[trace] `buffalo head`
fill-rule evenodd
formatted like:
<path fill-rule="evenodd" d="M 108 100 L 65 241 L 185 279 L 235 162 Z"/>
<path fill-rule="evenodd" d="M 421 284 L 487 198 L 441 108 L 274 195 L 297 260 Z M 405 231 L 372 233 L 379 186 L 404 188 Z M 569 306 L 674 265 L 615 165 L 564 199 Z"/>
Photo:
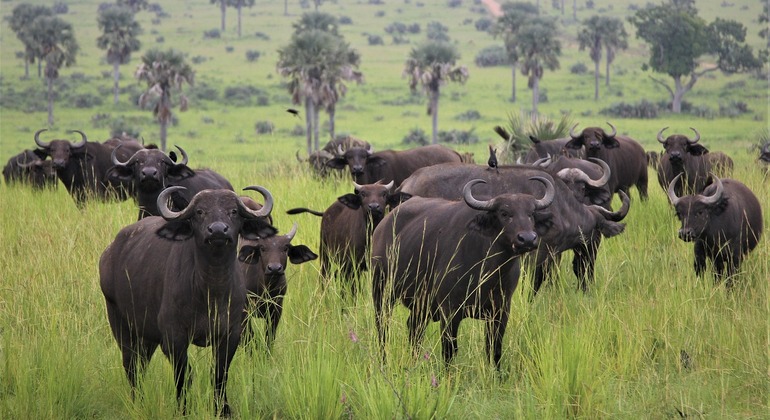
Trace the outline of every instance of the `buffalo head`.
<path fill-rule="evenodd" d="M 289 233 L 285 235 L 276 235 L 266 238 L 259 239 L 242 247 L 239 252 L 239 261 L 248 264 L 259 265 L 261 271 L 267 276 L 283 276 L 287 265 L 287 260 L 294 264 L 299 264 L 316 259 L 317 255 L 304 245 L 292 245 L 291 242 L 297 231 L 297 224 L 295 223 Z"/>
<path fill-rule="evenodd" d="M 347 164 L 354 179 L 359 179 L 364 173 L 367 165 L 379 166 L 385 164 L 385 160 L 378 156 L 374 156 L 371 145 L 364 147 L 351 147 L 344 151 L 340 145 L 337 149 L 337 155 L 333 158 L 327 161 L 326 165 L 335 169 L 343 169 Z"/>
<path fill-rule="evenodd" d="M 663 139 L 663 132 L 669 127 L 664 127 L 657 133 L 657 139 L 663 146 L 670 162 L 674 165 L 681 165 L 683 161 L 688 155 L 693 156 L 700 156 L 709 152 L 703 145 L 697 144 L 701 137 L 699 133 L 696 129 L 691 127 L 695 134 L 695 138 L 691 140 L 686 135 L 675 134 Z"/>
<path fill-rule="evenodd" d="M 107 173 L 107 178 L 114 182 L 132 183 L 140 190 L 146 192 L 154 192 L 162 189 L 172 181 L 176 182 L 180 180 L 194 175 L 193 171 L 187 166 L 188 157 L 185 151 L 180 147 L 176 146 L 182 155 L 182 160 L 179 164 L 175 162 L 176 157 L 172 152 L 168 155 L 156 148 L 139 150 L 124 163 L 119 160 L 116 154 L 121 145 L 118 145 L 112 152 L 111 158 L 113 166 Z"/>
<path fill-rule="evenodd" d="M 547 178 L 536 176 L 528 179 L 544 183 L 546 191 L 543 197 L 539 199 L 527 194 L 503 194 L 486 201 L 478 200 L 472 196 L 471 190 L 474 185 L 487 182 L 480 179 L 470 180 L 463 188 L 463 199 L 470 208 L 484 212 L 473 219 L 468 226 L 471 230 L 477 231 L 484 235 L 499 239 L 510 245 L 514 253 L 518 255 L 536 248 L 539 243 L 539 238 L 548 228 L 552 216 L 550 212 L 545 211 L 555 198 L 555 189 L 552 183 Z"/>
<path fill-rule="evenodd" d="M 70 133 L 77 133 L 82 137 L 79 142 L 73 143 L 68 140 L 55 139 L 49 142 L 45 142 L 40 139 L 40 134 L 48 129 L 39 129 L 34 136 L 34 140 L 38 147 L 36 152 L 43 160 L 50 155 L 54 169 L 59 170 L 64 169 L 69 163 L 70 157 L 85 157 L 86 151 L 87 137 L 82 131 L 76 130 L 71 130 Z"/>
<path fill-rule="evenodd" d="M 392 195 L 390 192 L 394 184 L 394 180 L 387 184 L 378 183 L 361 185 L 354 183 L 355 188 L 354 193 L 346 194 L 342 196 L 338 197 L 338 201 L 348 207 L 354 210 L 362 209 L 369 214 L 377 221 L 381 220 L 387 206 L 394 207 L 399 204 L 400 195 Z"/>
<path fill-rule="evenodd" d="M 693 241 L 701 236 L 708 226 L 711 216 L 720 214 L 726 209 L 726 200 L 723 200 L 724 187 L 720 179 L 713 174 L 709 174 L 714 182 L 705 189 L 702 194 L 694 194 L 681 197 L 677 197 L 675 190 L 676 184 L 682 176 L 679 173 L 671 182 L 668 188 L 668 195 L 670 200 L 676 211 L 677 218 L 681 221 L 682 225 L 678 234 L 681 239 L 688 242 Z"/>
<path fill-rule="evenodd" d="M 608 122 L 606 123 L 612 128 L 612 132 L 608 134 L 602 129 L 598 127 L 586 127 L 580 134 L 576 134 L 574 130 L 578 125 L 578 123 L 574 124 L 570 131 L 571 140 L 566 143 L 564 147 L 568 149 L 578 150 L 584 147 L 589 155 L 594 155 L 600 148 L 611 149 L 621 146 L 615 137 L 617 133 L 616 127 L 612 124 Z"/>
<path fill-rule="evenodd" d="M 760 153 L 759 160 L 764 162 L 770 164 L 770 142 L 766 142 L 761 148 Z"/>
<path fill-rule="evenodd" d="M 52 161 L 42 159 L 36 154 L 31 152 L 21 154 L 16 156 L 15 162 L 21 172 L 20 175 L 26 179 L 36 188 L 43 188 L 48 185 L 54 185 L 58 182 L 56 173 Z"/>

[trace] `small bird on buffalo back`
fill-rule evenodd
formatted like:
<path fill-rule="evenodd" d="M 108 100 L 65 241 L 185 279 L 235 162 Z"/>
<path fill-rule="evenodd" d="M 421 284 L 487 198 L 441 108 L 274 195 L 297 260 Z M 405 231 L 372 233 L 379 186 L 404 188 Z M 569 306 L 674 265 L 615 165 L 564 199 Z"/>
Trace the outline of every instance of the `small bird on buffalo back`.
<path fill-rule="evenodd" d="M 289 108 L 285 111 L 299 118 L 299 111 L 295 109 L 291 108 Z"/>
<path fill-rule="evenodd" d="M 498 162 L 496 154 L 496 151 L 490 144 L 489 147 L 490 156 L 487 163 L 489 168 L 487 169 L 494 169 L 497 171 L 498 166 Z"/>

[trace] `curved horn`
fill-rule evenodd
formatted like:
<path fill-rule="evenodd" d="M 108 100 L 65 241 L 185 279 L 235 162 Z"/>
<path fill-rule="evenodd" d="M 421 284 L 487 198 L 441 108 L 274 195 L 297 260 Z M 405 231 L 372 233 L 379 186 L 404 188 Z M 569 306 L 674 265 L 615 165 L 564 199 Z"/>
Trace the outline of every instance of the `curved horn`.
<path fill-rule="evenodd" d="M 239 209 L 255 218 L 263 217 L 267 217 L 271 212 L 273 207 L 274 201 L 272 195 L 268 190 L 263 187 L 259 186 L 249 186 L 244 188 L 244 192 L 246 190 L 256 191 L 260 193 L 264 198 L 265 202 L 263 206 L 260 210 L 252 210 L 245 205 L 239 198 L 238 203 Z"/>
<path fill-rule="evenodd" d="M 297 222 L 294 222 L 292 229 L 284 236 L 290 241 L 293 239 L 297 232 L 298 226 Z"/>
<path fill-rule="evenodd" d="M 295 153 L 296 158 L 298 162 L 303 163 L 305 162 L 300 158 L 299 154 L 299 150 L 298 149 Z"/>
<path fill-rule="evenodd" d="M 608 122 L 606 122 L 612 129 L 613 130 L 611 134 L 604 134 L 609 138 L 613 138 L 615 137 L 617 133 L 617 129 L 616 128 L 612 123 Z"/>
<path fill-rule="evenodd" d="M 769 153 L 770 151 L 770 142 L 767 142 L 762 146 L 761 151 L 763 153 Z"/>
<path fill-rule="evenodd" d="M 467 205 L 473 209 L 477 210 L 488 211 L 493 209 L 493 205 L 492 200 L 482 201 L 475 199 L 472 195 L 471 190 L 474 185 L 481 183 L 486 183 L 486 181 L 479 179 L 474 179 L 465 184 L 462 191 L 463 198 Z"/>
<path fill-rule="evenodd" d="M 341 144 L 338 144 L 336 150 L 337 156 L 343 156 L 345 153 L 343 149 Z"/>
<path fill-rule="evenodd" d="M 171 186 L 161 191 L 157 199 L 157 206 L 163 218 L 168 221 L 181 220 L 187 219 L 192 214 L 193 205 L 196 203 L 197 193 L 186 208 L 178 212 L 172 210 L 168 207 L 167 203 L 171 193 L 178 191 L 186 190 L 186 187 L 176 186 Z"/>
<path fill-rule="evenodd" d="M 534 163 L 533 161 L 532 166 L 536 166 L 545 167 L 549 166 L 552 162 L 550 154 L 548 154 L 548 156 L 543 158 L 537 159 Z"/>
<path fill-rule="evenodd" d="M 367 155 L 371 155 L 373 152 L 373 150 L 371 144 L 367 144 L 366 149 Z"/>
<path fill-rule="evenodd" d="M 657 134 L 657 141 L 661 143 L 661 144 L 665 144 L 665 140 L 662 136 L 664 131 L 669 127 L 667 126 L 665 127 L 663 127 Z"/>
<path fill-rule="evenodd" d="M 23 162 L 20 160 L 20 156 L 16 156 L 16 165 L 20 168 L 26 169 L 36 165 L 36 162 L 40 159 L 33 159 L 28 162 Z"/>
<path fill-rule="evenodd" d="M 176 165 L 187 165 L 189 158 L 186 152 L 182 148 L 177 145 L 174 146 L 180 151 L 180 152 L 182 156 L 182 161 Z"/>
<path fill-rule="evenodd" d="M 693 140 L 689 140 L 688 138 L 688 143 L 693 144 L 695 144 L 700 140 L 701 136 L 697 129 L 690 127 L 690 129 L 694 131 L 696 135 L 696 136 Z"/>
<path fill-rule="evenodd" d="M 42 148 L 44 149 L 49 147 L 50 146 L 50 142 L 44 142 L 39 139 L 39 135 L 43 132 L 49 130 L 45 128 L 37 131 L 34 135 L 34 140 L 38 147 Z"/>
<path fill-rule="evenodd" d="M 133 155 L 128 161 L 124 162 L 120 162 L 117 157 L 116 153 L 118 149 L 123 145 L 119 144 L 112 150 L 111 155 L 111 161 L 114 166 L 123 167 L 127 166 L 131 161 L 133 159 Z"/>
<path fill-rule="evenodd" d="M 535 176 L 528 179 L 538 181 L 542 183 L 546 186 L 546 191 L 544 197 L 540 199 L 535 201 L 535 208 L 538 210 L 542 209 L 550 205 L 554 201 L 555 195 L 555 188 L 552 182 L 546 178 L 538 176 Z"/>
<path fill-rule="evenodd" d="M 605 219 L 616 222 L 618 222 L 624 219 L 628 213 L 630 206 L 630 199 L 628 195 L 623 191 L 619 189 L 618 193 L 621 197 L 622 205 L 618 211 L 614 212 L 610 211 L 603 207 L 596 205 L 591 205 L 590 207 L 594 208 L 605 217 Z"/>
<path fill-rule="evenodd" d="M 698 200 L 707 205 L 716 204 L 722 197 L 724 190 L 722 182 L 715 174 L 711 173 L 710 175 L 712 179 L 716 185 L 716 191 L 710 196 L 705 196 L 701 194 L 698 194 Z"/>
<path fill-rule="evenodd" d="M 362 185 L 358 184 L 355 182 L 353 182 L 355 191 L 360 191 L 363 187 Z"/>
<path fill-rule="evenodd" d="M 87 137 L 86 136 L 82 131 L 78 130 L 71 130 L 68 132 L 73 133 L 78 133 L 81 137 L 81 141 L 77 143 L 71 144 L 72 149 L 73 148 L 80 148 L 86 145 L 87 141 Z"/>
<path fill-rule="evenodd" d="M 578 126 L 579 123 L 575 123 L 570 129 L 569 135 L 574 139 L 576 139 L 580 137 L 574 133 L 574 129 Z"/>
<path fill-rule="evenodd" d="M 585 181 L 588 185 L 599 188 L 605 185 L 609 181 L 611 174 L 611 170 L 607 163 L 602 159 L 590 157 L 589 160 L 599 165 L 602 169 L 603 173 L 601 177 L 597 180 L 593 180 L 589 179 Z"/>
<path fill-rule="evenodd" d="M 669 199 L 672 204 L 672 205 L 676 206 L 680 199 L 676 194 L 675 189 L 676 184 L 682 176 L 682 173 L 679 173 L 670 183 L 667 191 Z"/>
<path fill-rule="evenodd" d="M 390 183 L 386 184 L 385 185 L 386 190 L 389 191 L 393 188 L 394 184 L 394 180 L 393 179 Z"/>

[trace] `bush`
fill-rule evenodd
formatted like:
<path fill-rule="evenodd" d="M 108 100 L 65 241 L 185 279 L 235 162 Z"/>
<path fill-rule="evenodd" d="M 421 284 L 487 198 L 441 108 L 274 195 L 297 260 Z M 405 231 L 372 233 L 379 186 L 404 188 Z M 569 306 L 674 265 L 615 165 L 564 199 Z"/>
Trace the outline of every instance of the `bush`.
<path fill-rule="evenodd" d="M 113 137 L 118 137 L 125 133 L 127 135 L 141 140 L 141 130 L 139 126 L 146 122 L 146 118 L 127 117 L 119 116 L 111 121 L 109 125 L 110 129 L 110 135 Z"/>
<path fill-rule="evenodd" d="M 481 118 L 481 114 L 476 110 L 469 110 L 465 112 L 457 115 L 454 119 L 461 121 L 470 121 L 477 120 Z"/>
<path fill-rule="evenodd" d="M 384 29 L 386 33 L 391 34 L 405 34 L 407 31 L 407 25 L 401 22 L 393 22 Z"/>
<path fill-rule="evenodd" d="M 384 10 L 377 10 L 379 11 L 375 12 L 375 17 L 384 17 L 386 13 Z"/>
<path fill-rule="evenodd" d="M 63 2 L 57 2 L 53 4 L 52 8 L 51 8 L 54 13 L 59 14 L 67 14 L 69 9 L 67 4 Z"/>
<path fill-rule="evenodd" d="M 197 102 L 204 101 L 217 101 L 219 98 L 219 91 L 213 86 L 207 83 L 203 82 L 199 82 L 192 86 L 191 86 L 186 90 L 188 98 Z"/>
<path fill-rule="evenodd" d="M 191 62 L 194 64 L 200 64 L 208 60 L 208 58 L 200 55 L 197 55 L 191 58 Z"/>
<path fill-rule="evenodd" d="M 462 0 L 447 0 L 447 6 L 451 8 L 457 8 L 462 6 Z"/>
<path fill-rule="evenodd" d="M 225 49 L 227 53 L 232 53 L 234 51 L 234 47 L 232 46 L 226 46 Z"/>
<path fill-rule="evenodd" d="M 474 144 L 478 142 L 478 136 L 474 134 L 475 127 L 472 130 L 466 131 L 458 130 L 454 129 L 450 131 L 440 131 L 437 133 L 438 141 L 441 143 L 458 144 Z"/>
<path fill-rule="evenodd" d="M 450 39 L 448 35 L 448 27 L 437 21 L 430 21 L 427 26 L 426 32 L 428 39 L 432 40 L 448 42 Z"/>
<path fill-rule="evenodd" d="M 504 142 L 503 150 L 498 156 L 502 161 L 510 163 L 515 161 L 529 150 L 531 143 L 529 136 L 534 136 L 541 140 L 549 140 L 566 137 L 573 122 L 569 114 L 563 114 L 558 121 L 552 120 L 544 116 L 538 116 L 534 122 L 528 115 L 511 113 L 508 117 L 509 118 L 508 125 L 504 128 L 509 134 L 509 140 Z"/>
<path fill-rule="evenodd" d="M 265 98 L 261 101 L 265 103 L 269 102 L 269 95 L 264 90 L 248 85 L 241 85 L 237 86 L 232 86 L 225 88 L 223 97 L 230 105 L 239 106 L 251 106 L 260 101 L 260 96 Z"/>
<path fill-rule="evenodd" d="M 719 104 L 719 115 L 725 117 L 733 118 L 751 112 L 746 103 L 742 101 L 730 101 L 728 104 Z"/>
<path fill-rule="evenodd" d="M 488 31 L 492 26 L 494 22 L 491 18 L 484 17 L 475 21 L 475 26 L 476 30 L 484 32 Z"/>
<path fill-rule="evenodd" d="M 68 101 L 70 105 L 76 108 L 83 109 L 92 108 L 96 106 L 101 106 L 103 102 L 101 97 L 92 94 L 86 93 L 81 94 L 76 94 L 69 97 Z"/>
<path fill-rule="evenodd" d="M 106 113 L 100 113 L 94 114 L 91 118 L 91 123 L 94 128 L 103 128 L 109 125 L 111 121 L 110 114 Z"/>
<path fill-rule="evenodd" d="M 338 23 L 341 25 L 349 25 L 353 24 L 352 18 L 351 18 L 348 16 L 340 16 L 338 19 Z"/>
<path fill-rule="evenodd" d="M 247 50 L 245 54 L 247 61 L 252 62 L 256 62 L 259 58 L 261 56 L 261 52 L 256 50 Z"/>
<path fill-rule="evenodd" d="M 255 35 L 255 37 L 262 40 L 268 41 L 270 40 L 270 36 L 262 32 L 256 32 Z"/>
<path fill-rule="evenodd" d="M 384 45 L 384 42 L 381 36 L 377 35 L 368 35 L 368 44 L 371 45 Z"/>
<path fill-rule="evenodd" d="M 580 62 L 577 63 L 571 66 L 569 70 L 571 74 L 584 74 L 588 72 L 588 68 L 587 67 L 584 63 Z"/>
<path fill-rule="evenodd" d="M 623 102 L 614 104 L 607 108 L 602 109 L 599 113 L 604 115 L 621 118 L 629 118 L 652 119 L 657 118 L 659 109 L 657 105 L 644 99 L 635 104 L 631 104 Z"/>
<path fill-rule="evenodd" d="M 157 42 L 155 43 L 164 43 L 165 39 L 165 37 L 161 36 L 157 37 L 156 37 L 155 41 Z"/>
<path fill-rule="evenodd" d="M 255 125 L 255 129 L 257 134 L 272 134 L 272 133 L 274 129 L 274 125 L 272 122 L 268 121 L 258 121 Z"/>
<path fill-rule="evenodd" d="M 484 67 L 505 66 L 509 64 L 508 56 L 504 47 L 498 45 L 494 46 L 490 46 L 483 49 L 477 54 L 474 60 L 476 65 L 480 67 Z"/>
<path fill-rule="evenodd" d="M 297 124 L 293 128 L 289 134 L 296 137 L 300 136 L 304 136 L 305 134 L 305 127 L 301 125 Z"/>
<path fill-rule="evenodd" d="M 413 34 L 418 34 L 421 32 L 421 28 L 419 23 L 414 23 L 409 25 L 408 25 L 406 29 L 408 33 Z"/>
<path fill-rule="evenodd" d="M 418 128 L 414 128 L 401 140 L 405 144 L 410 145 L 412 144 L 422 146 L 430 144 L 430 139 L 427 135 L 422 129 Z"/>
<path fill-rule="evenodd" d="M 203 35 L 204 39 L 218 39 L 222 36 L 219 29 L 210 29 L 212 30 L 204 31 Z"/>

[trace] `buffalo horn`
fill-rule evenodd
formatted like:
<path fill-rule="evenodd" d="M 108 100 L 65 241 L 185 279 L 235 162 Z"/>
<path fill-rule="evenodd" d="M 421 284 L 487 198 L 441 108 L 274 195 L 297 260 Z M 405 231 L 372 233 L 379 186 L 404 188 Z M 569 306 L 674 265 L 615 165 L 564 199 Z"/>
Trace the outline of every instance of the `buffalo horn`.
<path fill-rule="evenodd" d="M 716 185 L 716 189 L 714 193 L 710 196 L 705 196 L 701 194 L 698 194 L 698 198 L 703 204 L 710 205 L 716 204 L 722 197 L 724 189 L 722 182 L 717 176 L 712 173 L 711 177 L 713 181 Z"/>
<path fill-rule="evenodd" d="M 608 122 L 607 123 L 612 129 L 613 130 L 612 133 L 607 135 L 605 132 L 606 137 L 610 138 L 614 138 L 615 137 L 617 133 L 617 129 L 616 128 L 612 123 Z"/>
<path fill-rule="evenodd" d="M 371 144 L 367 144 L 366 149 L 367 155 L 371 155 L 373 152 L 373 150 Z"/>
<path fill-rule="evenodd" d="M 574 133 L 574 129 L 578 126 L 578 123 L 575 123 L 570 129 L 570 135 L 573 139 L 577 139 L 581 136 L 579 136 Z"/>
<path fill-rule="evenodd" d="M 298 149 L 295 153 L 296 158 L 298 162 L 303 163 L 305 162 L 300 158 Z"/>
<path fill-rule="evenodd" d="M 695 144 L 700 140 L 701 136 L 697 129 L 690 127 L 690 129 L 694 131 L 696 135 L 696 137 L 692 140 L 688 140 L 688 143 L 693 144 Z"/>
<path fill-rule="evenodd" d="M 264 198 L 265 202 L 263 206 L 260 210 L 252 210 L 245 205 L 240 199 L 238 201 L 240 209 L 244 212 L 256 218 L 263 217 L 267 217 L 271 212 L 273 207 L 274 201 L 272 195 L 268 190 L 263 187 L 259 186 L 249 186 L 244 188 L 244 190 L 248 190 L 255 191 L 259 192 Z"/>
<path fill-rule="evenodd" d="M 529 180 L 534 180 L 543 183 L 546 187 L 546 191 L 544 197 L 540 199 L 535 201 L 535 208 L 538 210 L 542 209 L 550 205 L 554 201 L 555 195 L 555 188 L 552 182 L 546 178 L 538 176 L 534 176 L 529 178 Z"/>
<path fill-rule="evenodd" d="M 81 137 L 81 141 L 77 143 L 72 144 L 71 147 L 74 148 L 81 148 L 85 146 L 87 142 L 87 138 L 85 134 L 82 131 L 78 130 L 70 130 L 70 133 L 78 133 Z"/>
<path fill-rule="evenodd" d="M 596 187 L 601 187 L 605 185 L 609 181 L 611 174 L 611 170 L 606 162 L 602 159 L 590 157 L 589 160 L 599 165 L 602 169 L 603 173 L 601 178 L 597 180 L 590 180 L 584 181 L 589 185 Z"/>
<path fill-rule="evenodd" d="M 603 207 L 596 205 L 589 206 L 595 209 L 602 214 L 605 219 L 613 221 L 618 222 L 624 219 L 628 213 L 630 206 L 630 197 L 623 191 L 621 190 L 617 192 L 620 195 L 622 203 L 621 207 L 618 211 L 614 212 L 608 210 Z"/>
<path fill-rule="evenodd" d="M 353 181 L 354 187 L 354 191 L 358 192 L 359 191 L 363 188 L 363 186 L 354 182 Z"/>
<path fill-rule="evenodd" d="M 20 156 L 16 156 L 16 163 L 20 169 L 21 168 L 26 169 L 36 165 L 38 159 L 33 159 L 28 162 L 23 162 L 20 160 Z"/>
<path fill-rule="evenodd" d="M 539 167 L 546 167 L 550 165 L 552 161 L 550 154 L 546 155 L 548 157 L 540 158 L 534 162 L 533 162 L 532 166 Z"/>
<path fill-rule="evenodd" d="M 394 185 L 394 181 L 393 179 L 390 183 L 386 184 L 385 185 L 386 190 L 389 191 L 391 190 Z"/>
<path fill-rule="evenodd" d="M 766 142 L 762 147 L 761 152 L 764 153 L 770 153 L 770 142 Z"/>
<path fill-rule="evenodd" d="M 179 150 L 182 155 L 182 160 L 178 165 L 182 166 L 187 164 L 189 160 L 187 153 L 182 148 L 177 145 L 174 146 Z"/>
<path fill-rule="evenodd" d="M 670 202 L 671 200 L 672 205 L 676 206 L 680 199 L 676 194 L 675 189 L 676 183 L 678 182 L 682 175 L 682 173 L 679 173 L 670 183 L 668 189 L 668 195 Z"/>
<path fill-rule="evenodd" d="M 665 144 L 665 140 L 663 137 L 663 132 L 669 127 L 667 126 L 663 128 L 657 133 L 657 141 L 661 143 L 661 144 Z"/>
<path fill-rule="evenodd" d="M 476 210 L 488 211 L 493 209 L 492 200 L 482 201 L 475 199 L 472 195 L 471 190 L 474 185 L 481 183 L 486 183 L 486 181 L 479 179 L 474 179 L 465 184 L 462 191 L 464 200 L 469 207 Z"/>
<path fill-rule="evenodd" d="M 168 200 L 172 192 L 186 190 L 186 188 L 181 186 L 171 186 L 161 191 L 157 199 L 157 205 L 162 217 L 166 220 L 170 221 L 177 220 L 183 220 L 189 217 L 196 202 L 197 194 L 192 200 L 186 208 L 178 212 L 171 210 L 168 206 Z"/>
<path fill-rule="evenodd" d="M 297 222 L 294 222 L 292 229 L 284 236 L 290 241 L 293 239 L 297 232 L 298 226 Z"/>
<path fill-rule="evenodd" d="M 40 134 L 43 132 L 49 130 L 44 128 L 37 131 L 34 135 L 34 140 L 35 142 L 40 148 L 45 149 L 49 147 L 50 146 L 50 142 L 44 142 L 39 139 Z"/>
<path fill-rule="evenodd" d="M 119 144 L 112 150 L 111 155 L 111 161 L 114 166 L 119 167 L 124 167 L 126 166 L 130 163 L 133 158 L 133 155 L 128 161 L 124 162 L 120 162 L 116 154 L 117 150 L 123 145 Z"/>

